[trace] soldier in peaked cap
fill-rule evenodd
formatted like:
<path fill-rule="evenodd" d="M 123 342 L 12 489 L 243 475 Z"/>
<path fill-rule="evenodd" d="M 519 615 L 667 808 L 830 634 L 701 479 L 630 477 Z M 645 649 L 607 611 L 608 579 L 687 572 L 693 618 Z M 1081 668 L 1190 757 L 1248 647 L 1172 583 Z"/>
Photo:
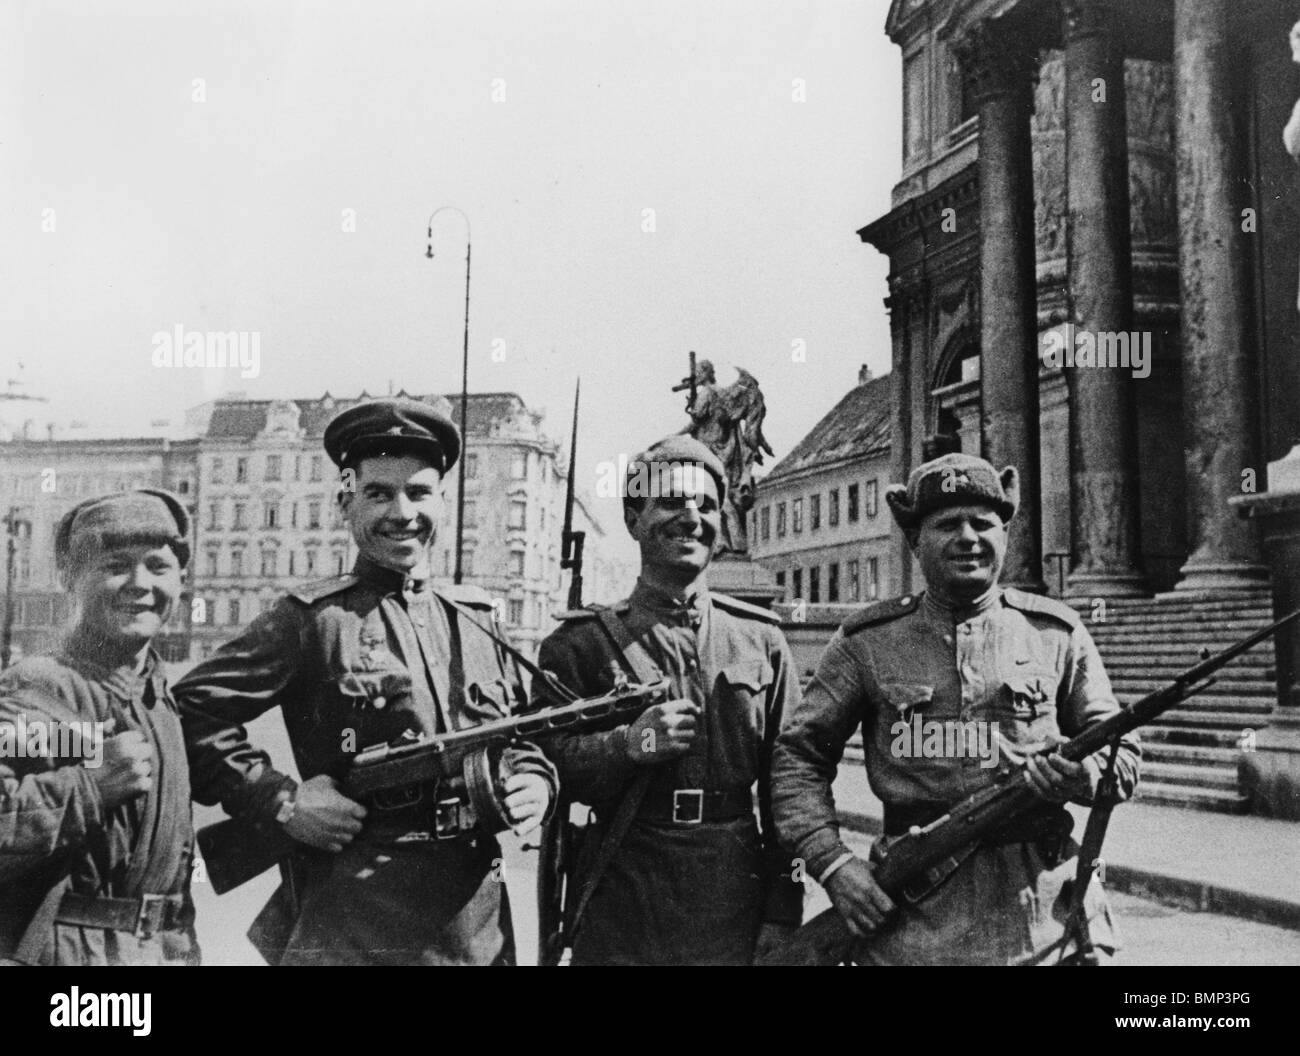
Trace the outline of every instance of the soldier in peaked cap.
<path fill-rule="evenodd" d="M 153 643 L 181 596 L 182 572 L 189 559 L 190 519 L 179 498 L 163 490 L 142 489 L 84 501 L 63 516 L 55 534 L 56 563 L 75 604 L 76 622 L 59 655 L 25 659 L 0 675 L 0 918 L 0 959 L 42 964 L 198 964 L 189 888 L 193 844 L 188 773 L 179 716 Z"/>
<path fill-rule="evenodd" d="M 640 576 L 630 598 L 606 610 L 594 607 L 562 614 L 563 623 L 542 644 L 538 662 L 583 696 L 608 691 L 621 674 L 639 682 L 667 676 L 673 698 L 614 731 L 554 738 L 547 742 L 567 794 L 593 808 L 595 819 L 578 860 L 568 912 L 574 964 L 751 964 L 758 946 L 800 922 L 803 887 L 788 879 L 789 863 L 777 844 L 768 806 L 770 752 L 785 709 L 798 701 L 799 688 L 789 649 L 771 612 L 710 591 L 705 576 L 718 538 L 726 481 L 722 465 L 710 450 L 689 436 L 676 435 L 657 444 L 628 465 L 624 503 L 624 523 L 641 550 Z"/>
<path fill-rule="evenodd" d="M 1095 756 L 1080 763 L 1030 754 L 1107 718 L 1119 709 L 1095 646 L 1075 611 L 1058 601 L 999 586 L 1008 523 L 1018 507 L 1018 474 L 969 455 L 949 454 L 924 464 L 885 495 L 926 579 L 925 593 L 871 605 L 848 620 L 833 637 L 800 706 L 794 709 L 775 749 L 772 807 L 780 830 L 859 938 L 852 959 L 872 964 L 1039 963 L 1068 955 L 1063 926 L 1078 850 L 1064 802 L 1090 803 L 1101 776 Z M 992 783 L 1000 767 L 1023 765 L 1022 776 L 1047 806 L 1029 822 L 1011 824 L 957 861 L 951 860 L 905 890 L 898 906 L 875 884 L 872 863 L 855 857 L 841 840 L 830 790 L 846 742 L 860 725 L 870 786 L 885 805 L 883 851 L 893 838 L 942 816 L 952 804 Z M 1117 944 L 1103 893 L 1095 880 L 1084 901 L 1092 940 L 1105 957 Z M 1131 736 L 1123 740 L 1118 757 L 1118 795 L 1127 799 L 1138 781 L 1139 749 Z"/>
<path fill-rule="evenodd" d="M 430 587 L 428 555 L 441 502 L 441 479 L 460 455 L 460 439 L 454 424 L 434 407 L 410 399 L 382 399 L 345 409 L 325 429 L 324 447 L 343 475 L 339 500 L 360 553 L 350 574 L 302 586 L 254 621 L 247 631 L 189 673 L 177 686 L 192 765 L 196 800 L 222 804 L 230 815 L 281 827 L 300 845 L 288 867 L 288 876 L 249 934 L 272 964 L 514 964 L 515 954 L 508 902 L 499 876 L 500 846 L 467 806 L 433 787 L 356 803 L 339 786 L 356 752 L 406 736 L 452 732 L 506 716 L 519 693 L 517 671 L 497 641 L 472 623 L 490 622 L 490 604 L 481 590 Z M 557 790 L 554 769 L 536 748 L 523 743 L 506 751 L 502 776 L 504 813 L 521 833 L 542 822 Z M 269 758 L 246 741 L 243 725 L 274 707 L 281 707 L 302 783 L 273 769 Z"/>

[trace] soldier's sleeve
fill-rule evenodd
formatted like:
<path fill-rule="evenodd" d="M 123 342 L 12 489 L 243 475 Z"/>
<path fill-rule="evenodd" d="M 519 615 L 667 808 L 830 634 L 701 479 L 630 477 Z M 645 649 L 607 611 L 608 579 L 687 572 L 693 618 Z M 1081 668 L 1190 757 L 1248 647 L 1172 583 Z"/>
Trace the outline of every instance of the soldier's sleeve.
<path fill-rule="evenodd" d="M 1097 648 L 1086 628 L 1080 624 L 1072 629 L 1069 653 L 1069 667 L 1063 687 L 1064 705 L 1060 718 L 1061 732 L 1068 737 L 1073 737 L 1118 712 L 1119 707 Z M 1116 762 L 1117 792 L 1120 801 L 1130 799 L 1138 783 L 1141 753 L 1138 738 L 1135 731 L 1122 738 Z M 1099 755 L 1092 757 L 1096 764 L 1088 767 L 1091 784 L 1091 794 L 1095 794 L 1105 756 Z M 1077 801 L 1088 806 L 1091 796 Z"/>
<path fill-rule="evenodd" d="M 53 767 L 49 760 L 25 760 L 21 764 L 14 751 L 2 753 L 8 757 L 0 761 L 0 882 L 14 878 L 46 862 L 50 857 L 84 844 L 89 836 L 102 830 L 105 821 L 104 806 L 97 787 L 83 764 Z M 15 746 L 24 728 L 19 719 L 32 717 L 15 697 L 0 698 L 0 744 Z"/>
<path fill-rule="evenodd" d="M 610 730 L 582 734 L 558 735 L 548 740 L 547 753 L 557 766 L 561 788 L 570 799 L 591 803 L 615 798 L 621 794 L 635 774 L 636 766 L 628 757 L 626 747 L 629 723 Z M 585 697 L 598 691 L 584 679 L 583 671 L 591 665 L 593 658 L 589 655 L 584 656 L 577 635 L 567 628 L 562 627 L 542 642 L 537 663 L 542 669 L 552 671 L 564 685 Z M 538 679 L 534 682 L 534 705 L 544 706 L 558 704 L 546 694 Z"/>
<path fill-rule="evenodd" d="M 559 777 L 555 766 L 537 745 L 527 741 L 520 741 L 513 744 L 503 753 L 506 765 L 512 772 L 537 774 L 543 777 L 549 788 L 549 797 L 543 822 L 549 821 L 556 808 L 559 788 Z M 516 710 L 513 706 L 518 697 L 520 682 L 518 668 L 511 658 L 499 651 L 503 682 L 507 687 L 507 698 L 511 703 L 506 711 L 507 715 Z"/>
<path fill-rule="evenodd" d="M 268 755 L 250 744 L 244 725 L 280 704 L 280 695 L 295 677 L 303 660 L 303 618 L 300 609 L 283 599 L 268 612 L 257 617 L 244 632 L 186 674 L 172 689 L 182 718 L 194 800 L 204 804 L 220 803 L 232 817 L 273 818 L 281 791 L 297 789 L 294 780 L 273 768 Z"/>
<path fill-rule="evenodd" d="M 831 789 L 845 745 L 862 718 L 865 688 L 862 682 L 861 663 L 851 653 L 843 633 L 838 631 L 823 655 L 810 686 L 788 714 L 774 750 L 771 772 L 773 817 L 782 842 L 804 861 L 807 874 L 815 879 L 848 849 L 841 838 Z"/>
<path fill-rule="evenodd" d="M 779 838 L 772 812 L 772 759 L 777 740 L 787 715 L 797 710 L 801 695 L 793 658 L 783 634 L 773 627 L 770 657 L 774 671 L 765 720 L 764 740 L 760 750 L 758 786 L 760 824 L 766 873 L 765 922 L 798 925 L 802 919 L 804 889 L 802 883 L 792 879 L 792 855 Z"/>

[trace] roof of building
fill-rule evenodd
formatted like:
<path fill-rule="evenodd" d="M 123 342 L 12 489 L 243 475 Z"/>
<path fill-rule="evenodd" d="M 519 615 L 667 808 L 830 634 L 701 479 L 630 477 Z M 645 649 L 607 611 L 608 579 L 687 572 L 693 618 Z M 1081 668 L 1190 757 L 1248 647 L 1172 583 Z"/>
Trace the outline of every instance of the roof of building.
<path fill-rule="evenodd" d="M 321 437 L 328 422 L 343 410 L 371 399 L 382 398 L 364 393 L 354 398 L 334 398 L 327 393 L 320 397 L 273 400 L 218 399 L 213 403 L 204 436 L 213 439 L 253 439 L 265 430 L 272 405 L 292 402 L 299 411 L 298 425 L 309 439 Z M 526 412 L 525 403 L 516 393 L 470 393 L 468 399 L 469 433 L 481 435 L 488 433 L 492 422 Z M 443 407 L 460 428 L 461 422 L 460 393 L 449 395 L 416 395 L 411 397 Z"/>
<path fill-rule="evenodd" d="M 849 390 L 844 396 L 761 481 L 766 484 L 812 468 L 848 459 L 864 459 L 887 455 L 890 449 L 891 425 L 890 421 L 892 378 L 889 374 L 876 378 L 871 378 Z"/>

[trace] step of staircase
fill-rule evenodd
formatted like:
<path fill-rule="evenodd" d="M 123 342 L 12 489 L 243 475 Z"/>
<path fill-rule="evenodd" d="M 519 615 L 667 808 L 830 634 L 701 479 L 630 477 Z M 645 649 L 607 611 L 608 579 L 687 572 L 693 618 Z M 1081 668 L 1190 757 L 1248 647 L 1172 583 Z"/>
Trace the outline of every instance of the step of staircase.
<path fill-rule="evenodd" d="M 1144 760 L 1142 771 L 1142 783 L 1149 781 L 1164 785 L 1187 786 L 1194 788 L 1213 788 L 1237 791 L 1237 773 L 1235 763 L 1229 767 L 1222 764 L 1208 764 L 1195 761 L 1188 763 L 1176 763 L 1158 759 Z"/>
<path fill-rule="evenodd" d="M 1192 788 L 1182 785 L 1171 785 L 1144 779 L 1140 782 L 1135 799 L 1147 804 L 1163 805 L 1232 814 L 1246 813 L 1249 808 L 1249 798 L 1234 790 L 1225 790 L 1210 788 Z"/>

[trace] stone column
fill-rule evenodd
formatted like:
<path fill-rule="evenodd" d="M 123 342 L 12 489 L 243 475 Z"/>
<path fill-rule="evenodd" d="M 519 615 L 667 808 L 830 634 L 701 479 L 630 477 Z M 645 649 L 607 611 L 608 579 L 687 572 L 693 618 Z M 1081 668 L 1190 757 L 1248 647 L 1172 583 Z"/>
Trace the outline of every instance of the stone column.
<path fill-rule="evenodd" d="M 1003 583 L 1042 593 L 1041 488 L 1034 209 L 1030 120 L 1038 65 L 1037 51 L 987 21 L 974 24 L 955 45 L 973 89 L 979 117 L 980 317 L 983 455 L 999 469 L 1011 463 L 1020 471 L 1021 509 L 1010 526 Z"/>
<path fill-rule="evenodd" d="M 1133 306 L 1124 52 L 1115 39 L 1112 0 L 1064 0 L 1066 146 L 1069 229 L 1068 271 L 1073 330 L 1066 329 L 1069 337 L 1108 335 L 1109 348 L 1124 348 L 1139 336 L 1132 332 Z M 1129 366 L 1069 366 L 1065 372 L 1069 395 L 1069 434 L 1073 553 L 1067 591 L 1073 595 L 1132 596 L 1147 592 L 1140 570 L 1137 441 Z"/>
<path fill-rule="evenodd" d="M 1174 0 L 1174 78 L 1182 353 L 1184 396 L 1186 490 L 1190 552 L 1176 590 L 1217 592 L 1261 587 L 1266 580 L 1253 532 L 1229 507 L 1229 499 L 1242 494 L 1243 470 L 1258 470 L 1256 402 L 1252 388 L 1256 354 L 1248 265 L 1255 235 L 1242 231 L 1242 209 L 1250 204 L 1245 183 L 1245 100 L 1237 89 L 1240 76 L 1229 21 L 1235 0 Z"/>
<path fill-rule="evenodd" d="M 913 325 L 918 292 L 891 285 L 891 292 L 885 303 L 890 315 L 892 338 L 891 442 L 891 481 L 906 484 L 910 473 L 915 467 L 912 455 L 914 433 L 923 428 L 924 421 L 916 422 L 913 416 L 914 401 L 913 394 L 918 386 L 924 387 L 924 360 L 916 362 L 916 343 L 913 339 Z M 898 575 L 888 586 L 894 595 L 913 592 L 914 567 L 910 550 L 901 532 L 894 532 L 894 562 Z"/>

